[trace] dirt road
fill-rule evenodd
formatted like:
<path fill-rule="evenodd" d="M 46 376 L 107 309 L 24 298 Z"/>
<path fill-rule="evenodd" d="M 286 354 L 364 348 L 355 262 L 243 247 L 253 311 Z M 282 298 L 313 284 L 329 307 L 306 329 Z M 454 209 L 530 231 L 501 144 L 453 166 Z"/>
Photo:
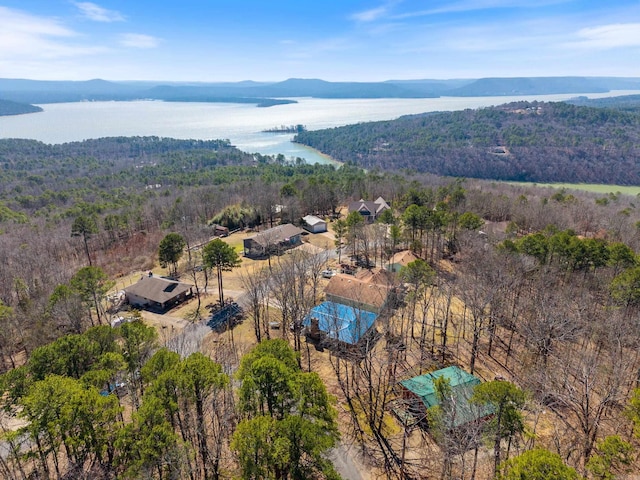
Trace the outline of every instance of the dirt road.
<path fill-rule="evenodd" d="M 329 458 L 332 462 L 337 472 L 346 480 L 369 480 L 370 478 L 369 474 L 360 462 L 355 458 L 355 454 L 352 447 L 350 447 L 340 442 L 329 454 Z"/>

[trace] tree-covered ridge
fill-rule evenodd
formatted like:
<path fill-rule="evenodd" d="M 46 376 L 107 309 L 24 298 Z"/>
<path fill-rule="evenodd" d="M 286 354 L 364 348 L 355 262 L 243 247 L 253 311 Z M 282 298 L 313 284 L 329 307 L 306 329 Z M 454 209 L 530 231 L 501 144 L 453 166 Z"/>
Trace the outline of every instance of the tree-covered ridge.
<path fill-rule="evenodd" d="M 54 145 L 49 145 L 35 140 L 9 139 L 0 140 L 0 201 L 4 201 L 7 208 L 32 215 L 42 209 L 50 213 L 61 207 L 65 210 L 72 209 L 79 204 L 90 203 L 103 210 L 140 203 L 160 186 L 200 185 L 204 182 L 218 183 L 211 177 L 217 168 L 222 166 L 254 165 L 255 157 L 240 151 L 230 145 L 228 140 L 182 140 L 153 137 L 113 137 Z"/>
<path fill-rule="evenodd" d="M 17 115 L 30 113 L 41 112 L 43 108 L 28 104 L 0 99 L 0 116 Z"/>
<path fill-rule="evenodd" d="M 497 107 L 451 112 L 407 116 L 391 121 L 375 122 L 301 133 L 294 137 L 296 141 L 313 147 L 341 161 L 352 161 L 365 168 L 379 168 L 385 170 L 409 169 L 442 175 L 516 181 L 633 184 L 640 184 L 640 169 L 639 164 L 640 116 L 616 110 L 575 106 L 564 103 L 516 102 Z"/>
<path fill-rule="evenodd" d="M 640 95 L 625 95 L 621 96 L 591 99 L 581 96 L 566 102 L 574 105 L 617 109 L 636 113 L 640 113 Z"/>
<path fill-rule="evenodd" d="M 24 220 L 23 216 L 43 216 L 49 219 L 108 213 L 118 209 L 136 210 L 157 196 L 166 196 L 181 189 L 208 188 L 209 192 L 200 196 L 219 194 L 226 186 L 243 184 L 246 191 L 251 191 L 255 183 L 298 183 L 301 194 L 314 199 L 316 204 L 329 194 L 335 197 L 335 192 L 351 189 L 354 182 L 362 180 L 362 173 L 359 169 L 347 166 L 339 171 L 332 165 L 307 165 L 300 159 L 293 165 L 282 156 L 274 157 L 245 153 L 229 145 L 227 140 L 202 141 L 152 137 L 114 137 L 55 145 L 49 145 L 33 140 L 10 139 L 0 140 L 0 222 L 7 220 Z M 316 212 L 332 209 L 325 206 L 317 206 Z M 321 187 L 321 195 L 312 189 Z"/>

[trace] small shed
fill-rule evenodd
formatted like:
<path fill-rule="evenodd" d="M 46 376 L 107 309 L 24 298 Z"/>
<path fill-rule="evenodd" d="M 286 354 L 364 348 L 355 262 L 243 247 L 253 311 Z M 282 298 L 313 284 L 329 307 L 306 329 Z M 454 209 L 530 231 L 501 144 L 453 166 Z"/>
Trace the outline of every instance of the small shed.
<path fill-rule="evenodd" d="M 481 383 L 480 379 L 456 366 L 451 366 L 430 373 L 414 377 L 400 382 L 404 403 L 408 406 L 407 410 L 415 416 L 426 417 L 429 410 L 441 404 L 435 386 L 435 380 L 441 378 L 447 379 L 451 390 L 451 409 L 447 412 L 448 416 L 446 423 L 453 429 L 469 423 L 481 420 L 494 412 L 489 407 L 470 403 L 475 387 Z"/>
<path fill-rule="evenodd" d="M 212 227 L 214 235 L 214 236 L 219 237 L 227 237 L 229 234 L 229 228 L 221 225 L 215 224 L 213 224 Z"/>
<path fill-rule="evenodd" d="M 333 340 L 352 345 L 356 345 L 370 330 L 373 326 L 377 318 L 377 314 L 369 311 L 359 309 L 338 303 L 328 301 L 316 306 L 307 314 L 303 320 L 303 324 L 307 329 L 307 333 L 311 336 L 317 336 L 321 333 Z"/>
<path fill-rule="evenodd" d="M 304 224 L 304 228 L 310 232 L 315 234 L 316 233 L 321 233 L 327 231 L 327 222 L 320 218 L 316 216 L 312 215 L 308 215 L 303 218 Z"/>
<path fill-rule="evenodd" d="M 127 302 L 132 306 L 138 308 L 159 311 L 165 311 L 179 304 L 192 297 L 193 293 L 193 285 L 188 284 L 154 276 L 143 276 L 138 282 L 124 289 Z"/>

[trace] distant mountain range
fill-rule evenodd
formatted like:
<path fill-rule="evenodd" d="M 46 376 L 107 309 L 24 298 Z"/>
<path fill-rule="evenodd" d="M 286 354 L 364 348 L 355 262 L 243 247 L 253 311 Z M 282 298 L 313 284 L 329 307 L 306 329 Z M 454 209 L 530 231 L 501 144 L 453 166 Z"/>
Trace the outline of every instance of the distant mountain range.
<path fill-rule="evenodd" d="M 45 81 L 18 79 L 0 79 L 0 99 L 27 104 L 38 104 L 85 101 L 118 101 L 144 99 L 171 101 L 254 103 L 259 106 L 268 106 L 294 102 L 294 97 L 339 98 L 433 98 L 443 96 L 502 96 L 571 93 L 580 94 L 606 92 L 612 90 L 640 90 L 640 78 L 596 77 L 529 77 L 525 78 L 498 78 L 435 80 L 391 80 L 383 82 L 332 82 L 316 79 L 290 79 L 280 82 L 260 82 L 246 81 L 234 83 L 154 82 L 114 82 L 97 79 L 86 81 Z M 4 112 L 12 111 L 0 105 L 0 114 L 13 114 Z"/>

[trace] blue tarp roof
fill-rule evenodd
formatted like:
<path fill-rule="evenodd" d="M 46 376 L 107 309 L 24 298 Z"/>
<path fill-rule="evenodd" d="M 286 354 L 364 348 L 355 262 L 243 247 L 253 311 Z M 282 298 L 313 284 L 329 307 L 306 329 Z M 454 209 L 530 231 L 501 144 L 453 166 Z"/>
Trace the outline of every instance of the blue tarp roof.
<path fill-rule="evenodd" d="M 318 322 L 318 329 L 326 333 L 331 338 L 350 344 L 356 344 L 360 339 L 373 325 L 377 317 L 377 314 L 338 303 L 327 301 L 314 307 L 305 317 L 302 324 L 306 327 L 311 326 L 311 319 L 316 319 Z"/>

